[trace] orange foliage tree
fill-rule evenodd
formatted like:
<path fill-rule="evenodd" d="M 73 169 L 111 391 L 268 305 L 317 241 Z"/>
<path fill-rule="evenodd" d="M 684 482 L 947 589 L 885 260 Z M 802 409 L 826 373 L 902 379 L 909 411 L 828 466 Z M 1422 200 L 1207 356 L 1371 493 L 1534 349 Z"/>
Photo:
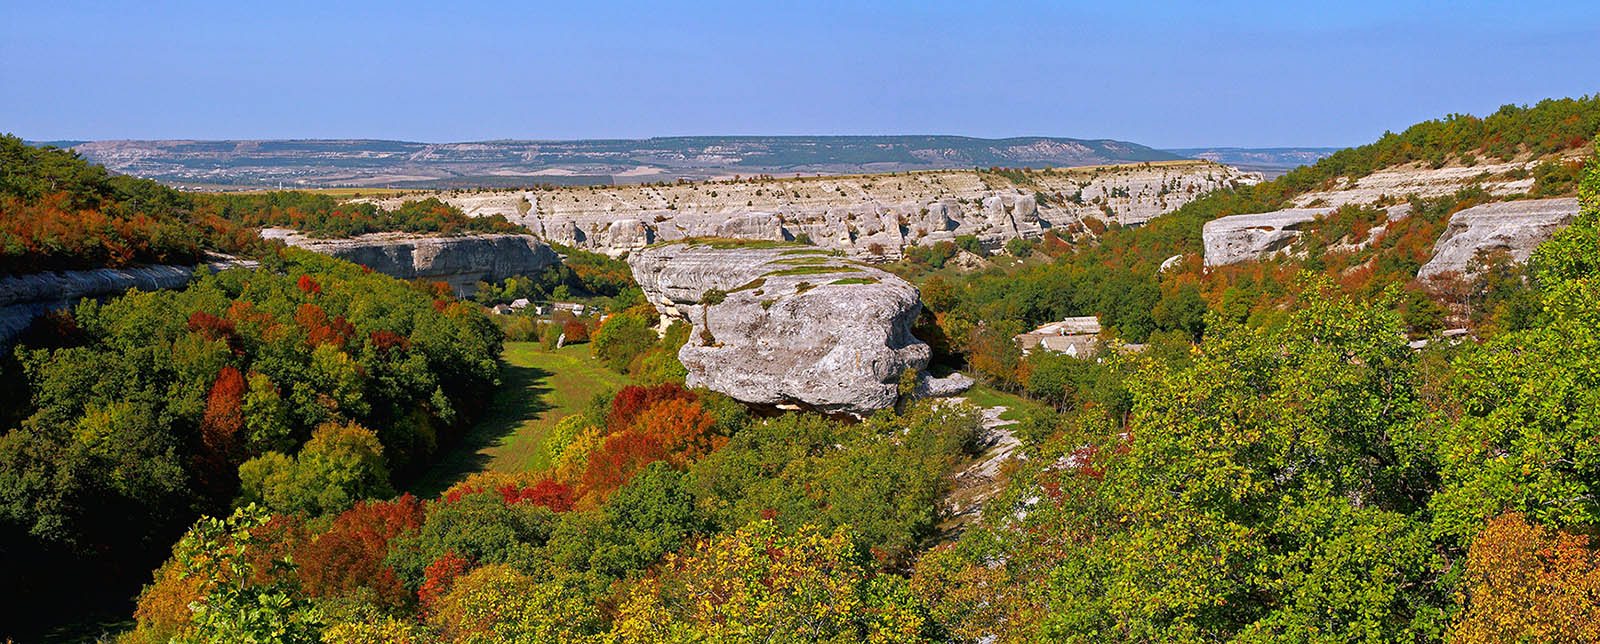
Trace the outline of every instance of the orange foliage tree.
<path fill-rule="evenodd" d="M 1466 608 L 1457 619 L 1450 639 L 1459 644 L 1471 644 L 1495 642 L 1572 643 L 1600 641 L 1600 561 L 1587 536 L 1567 534 L 1528 523 L 1522 515 L 1513 513 L 1496 518 L 1473 540 L 1459 596 Z"/>
<path fill-rule="evenodd" d="M 611 433 L 619 432 L 632 427 L 640 413 L 663 401 L 672 400 L 681 400 L 693 403 L 697 398 L 694 393 L 689 391 L 679 384 L 670 382 L 650 387 L 632 386 L 625 387 L 615 395 L 606 417 L 606 429 Z"/>
<path fill-rule="evenodd" d="M 473 566 L 471 561 L 450 551 L 428 565 L 424 571 L 424 581 L 419 590 L 418 597 L 424 613 L 429 614 L 433 613 L 438 603 L 449 591 L 455 580 L 470 571 Z"/>
<path fill-rule="evenodd" d="M 421 527 L 425 517 L 423 505 L 416 497 L 406 494 L 392 501 L 365 501 L 340 514 L 326 532 L 300 549 L 296 557 L 302 588 L 313 597 L 349 596 L 364 590 L 371 590 L 369 598 L 387 606 L 402 607 L 410 597 L 392 567 L 384 563 L 390 541 L 406 531 Z"/>
<path fill-rule="evenodd" d="M 666 459 L 668 454 L 665 442 L 658 436 L 628 429 L 607 438 L 599 450 L 589 456 L 588 465 L 580 481 L 577 489 L 580 505 L 591 507 L 601 502 L 613 492 L 624 485 L 651 463 Z"/>
<path fill-rule="evenodd" d="M 726 443 L 727 437 L 714 434 L 711 430 L 715 423 L 715 418 L 703 410 L 698 403 L 681 399 L 670 399 L 655 404 L 637 416 L 633 429 L 638 432 L 660 438 L 671 462 L 679 468 L 685 467 L 691 462 L 711 453 Z"/>

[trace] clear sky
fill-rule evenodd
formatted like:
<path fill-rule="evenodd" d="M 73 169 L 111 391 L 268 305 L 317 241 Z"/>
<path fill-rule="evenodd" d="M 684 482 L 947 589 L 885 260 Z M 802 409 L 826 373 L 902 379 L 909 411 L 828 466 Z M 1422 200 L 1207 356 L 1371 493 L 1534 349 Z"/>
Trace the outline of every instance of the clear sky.
<path fill-rule="evenodd" d="M 988 137 L 1031 135 L 1123 139 L 1160 147 L 1359 144 L 1414 122 L 1455 112 L 1484 114 L 1503 104 L 1600 92 L 1600 1 L 1556 2 L 1120 2 L 929 1 L 825 2 L 360 2 L 97 2 L 0 0 L 0 129 L 31 139 L 248 138 L 382 138 L 437 142 L 492 139 L 628 138 L 702 134 L 955 134 Z"/>

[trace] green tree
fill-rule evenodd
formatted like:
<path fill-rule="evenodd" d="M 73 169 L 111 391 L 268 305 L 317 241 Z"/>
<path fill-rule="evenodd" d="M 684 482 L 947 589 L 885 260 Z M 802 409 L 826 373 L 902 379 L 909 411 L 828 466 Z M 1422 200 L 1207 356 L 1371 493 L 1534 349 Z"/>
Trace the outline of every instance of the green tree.
<path fill-rule="evenodd" d="M 385 498 L 393 495 L 381 445 L 371 431 L 354 424 L 339 425 L 330 423 L 319 428 L 294 459 L 272 451 L 240 465 L 240 504 L 261 504 L 277 513 L 302 513 L 314 516 L 343 511 L 359 500 L 370 498 Z"/>
<path fill-rule="evenodd" d="M 199 576 L 210 588 L 199 602 L 192 605 L 192 628 L 176 637 L 174 641 L 211 644 L 256 643 L 319 643 L 324 619 L 323 614 L 296 592 L 292 584 L 278 579 L 293 579 L 290 575 L 276 574 L 291 566 L 287 559 L 275 558 L 262 563 L 249 555 L 256 531 L 267 523 L 268 516 L 261 508 L 251 505 L 239 509 L 227 519 L 203 518 L 174 546 L 174 556 L 184 575 Z"/>

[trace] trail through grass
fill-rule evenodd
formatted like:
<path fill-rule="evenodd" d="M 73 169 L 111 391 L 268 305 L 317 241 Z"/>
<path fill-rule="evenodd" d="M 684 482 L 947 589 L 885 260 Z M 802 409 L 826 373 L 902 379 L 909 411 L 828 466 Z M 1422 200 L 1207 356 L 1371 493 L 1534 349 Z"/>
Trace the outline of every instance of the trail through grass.
<path fill-rule="evenodd" d="M 547 432 L 561 419 L 580 410 L 594 394 L 614 392 L 628 383 L 628 378 L 607 369 L 590 355 L 588 344 L 573 345 L 554 351 L 545 351 L 533 342 L 507 342 L 501 358 L 501 386 L 485 416 L 430 471 L 410 487 L 411 491 L 425 498 L 435 496 L 471 473 L 487 470 L 513 472 L 544 468 L 540 447 Z"/>

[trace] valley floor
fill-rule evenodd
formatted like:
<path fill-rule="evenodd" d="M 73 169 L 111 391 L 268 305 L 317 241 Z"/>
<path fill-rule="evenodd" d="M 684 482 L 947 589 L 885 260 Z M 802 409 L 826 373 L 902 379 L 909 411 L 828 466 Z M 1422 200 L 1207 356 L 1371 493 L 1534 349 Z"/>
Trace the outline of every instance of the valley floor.
<path fill-rule="evenodd" d="M 607 369 L 591 356 L 588 344 L 572 345 L 548 352 L 534 342 L 506 342 L 501 359 L 501 386 L 484 418 L 409 491 L 423 498 L 432 498 L 470 474 L 482 471 L 520 472 L 544 468 L 540 447 L 547 432 L 566 416 L 579 412 L 593 395 L 600 392 L 609 395 L 629 382 L 628 378 Z"/>

